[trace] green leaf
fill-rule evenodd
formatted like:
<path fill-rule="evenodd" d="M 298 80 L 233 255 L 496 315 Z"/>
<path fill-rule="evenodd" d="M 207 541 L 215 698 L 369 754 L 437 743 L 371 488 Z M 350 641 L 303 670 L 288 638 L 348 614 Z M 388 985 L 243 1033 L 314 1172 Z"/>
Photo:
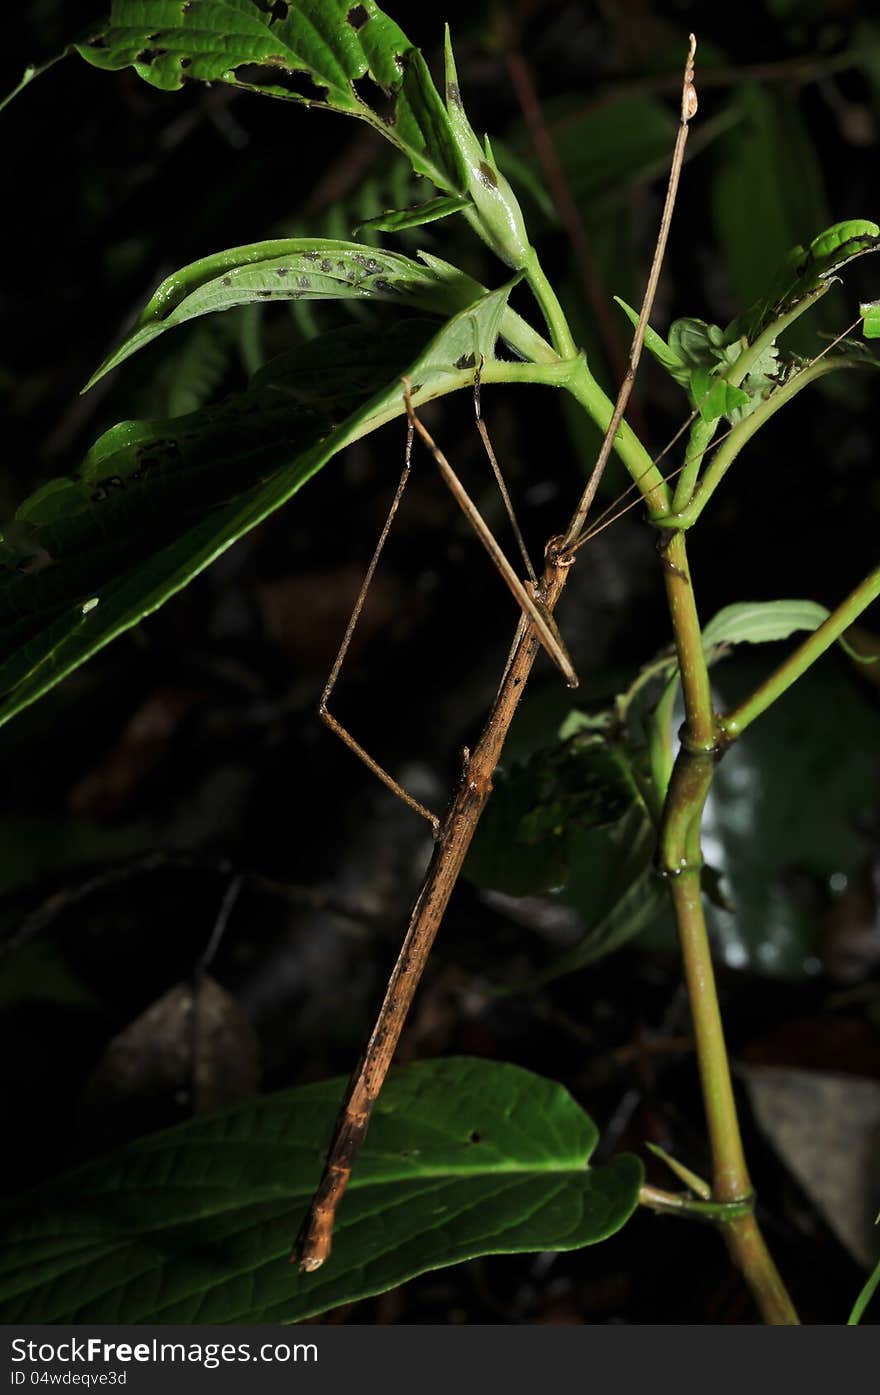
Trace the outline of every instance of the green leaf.
<path fill-rule="evenodd" d="M 676 382 L 687 390 L 693 405 L 699 410 L 701 420 L 709 424 L 723 416 L 732 421 L 739 419 L 758 404 L 753 398 L 758 388 L 766 387 L 766 380 L 762 377 L 759 384 L 748 378 L 743 388 L 726 382 L 724 375 L 742 352 L 742 343 L 731 349 L 725 344 L 725 334 L 719 327 L 694 318 L 676 320 L 670 328 L 669 344 L 648 326 L 644 344 Z M 638 322 L 638 313 L 619 298 L 614 298 L 635 326 Z"/>
<path fill-rule="evenodd" d="M 527 762 L 514 765 L 510 771 L 498 771 L 490 803 L 480 822 L 466 862 L 466 873 L 473 882 L 516 897 L 562 888 L 567 879 L 574 845 L 581 831 L 619 823 L 640 797 L 626 752 L 598 733 L 588 731 L 535 753 Z"/>
<path fill-rule="evenodd" d="M 87 388 L 165 331 L 201 316 L 246 304 L 320 299 L 385 301 L 451 315 L 476 299 L 482 291 L 477 283 L 453 267 L 428 266 L 403 255 L 331 239 L 297 238 L 266 241 L 234 248 L 201 259 L 182 268 L 161 283 L 121 344 L 106 358 L 87 383 Z"/>
<path fill-rule="evenodd" d="M 207 403 L 220 387 L 229 365 L 231 345 L 218 336 L 215 325 L 196 325 L 176 355 L 169 355 L 169 361 L 163 366 L 168 387 L 167 410 L 168 416 L 180 416 L 196 411 Z"/>
<path fill-rule="evenodd" d="M 116 70 L 130 66 L 149 84 L 167 92 L 180 89 L 186 81 L 219 82 L 351 115 L 367 121 L 407 155 L 414 169 L 446 192 L 465 193 L 465 173 L 447 114 L 421 54 L 373 0 L 301 0 L 288 4 L 270 5 L 251 0 L 113 0 L 109 21 L 76 46 L 83 58 L 98 68 Z"/>
<path fill-rule="evenodd" d="M 714 647 L 725 644 L 778 642 L 798 631 L 814 631 L 828 618 L 829 612 L 823 605 L 807 600 L 778 600 L 780 601 L 739 603 L 724 608 L 704 627 L 702 637 L 704 650 L 708 653 Z"/>
<path fill-rule="evenodd" d="M 722 358 L 723 333 L 719 327 L 693 317 L 685 317 L 674 321 L 670 328 L 669 346 L 672 353 L 684 364 L 691 368 L 712 366 Z"/>
<path fill-rule="evenodd" d="M 666 889 L 654 866 L 656 831 L 641 807 L 635 807 L 615 830 L 604 833 L 605 848 L 597 848 L 598 836 L 579 839 L 572 849 L 573 874 L 560 899 L 579 910 L 586 924 L 585 932 L 577 943 L 551 961 L 546 967 L 530 977 L 530 987 L 544 985 L 562 976 L 582 969 L 620 948 L 654 923 L 668 904 Z M 609 883 L 602 892 L 599 880 L 592 877 L 592 868 L 597 852 L 601 861 L 606 859 L 608 842 L 618 854 L 612 863 Z"/>
<path fill-rule="evenodd" d="M 577 970 L 614 951 L 655 921 L 667 903 L 664 886 L 652 868 L 656 832 L 640 791 L 647 778 L 645 750 L 609 737 L 617 721 L 614 708 L 599 714 L 569 713 L 562 725 L 559 742 L 535 750 L 526 761 L 498 773 L 494 791 L 476 832 L 464 871 L 479 886 L 514 897 L 553 893 L 556 900 L 578 911 L 585 928 L 576 945 L 530 971 L 528 981 L 503 987 L 503 993 L 524 991 Z"/>
<path fill-rule="evenodd" d="M 379 215 L 365 220 L 353 230 L 357 235 L 366 229 L 382 232 L 397 232 L 426 225 L 467 208 L 470 204 L 469 197 L 441 196 L 429 201 L 402 209 L 386 211 Z"/>
<path fill-rule="evenodd" d="M 576 1249 L 612 1236 L 636 1208 L 643 1170 L 637 1158 L 623 1155 L 598 1170 L 588 1165 L 598 1137 L 595 1126 L 562 1086 L 510 1065 L 456 1058 L 421 1063 L 389 1074 L 342 1205 L 330 1258 L 316 1274 L 301 1275 L 287 1262 L 290 1246 L 319 1174 L 345 1082 L 334 1080 L 276 1094 L 141 1140 L 7 1205 L 0 1287 L 3 1320 L 9 1323 L 290 1323 L 391 1288 L 423 1272 L 486 1254 Z"/>
<path fill-rule="evenodd" d="M 800 271 L 800 276 L 811 282 L 830 277 L 850 261 L 867 252 L 877 251 L 880 246 L 880 226 L 872 220 L 856 219 L 844 221 L 834 225 L 814 238 L 809 247 L 805 262 Z"/>
<path fill-rule="evenodd" d="M 469 384 L 475 352 L 490 364 L 510 286 L 491 293 L 452 319 L 413 357 L 414 337 L 425 345 L 426 326 L 406 321 L 392 335 L 372 336 L 370 352 L 348 340 L 350 359 L 361 363 L 348 397 L 359 405 L 340 421 L 338 401 L 303 402 L 297 366 L 292 385 L 268 372 L 251 391 L 186 417 L 170 421 L 124 423 L 105 434 L 88 455 L 77 481 L 65 482 L 64 508 L 56 511 L 51 495 L 51 518 L 32 531 L 21 552 L 38 552 L 35 562 L 21 561 L 8 529 L 5 562 L 0 567 L 0 662 L 0 725 L 43 694 L 111 640 L 162 605 L 240 537 L 277 509 L 342 448 L 403 413 L 401 373 L 409 373 L 418 403 Z M 299 359 L 341 360 L 340 341 L 328 338 L 305 345 Z M 18 512 L 27 518 L 31 503 Z"/>
<path fill-rule="evenodd" d="M 870 339 L 880 338 L 880 301 L 861 303 L 859 309 L 863 323 L 862 328 L 865 338 Z"/>
<path fill-rule="evenodd" d="M 703 421 L 709 423 L 721 417 L 730 417 L 732 413 L 748 405 L 750 401 L 749 393 L 718 378 L 708 368 L 700 367 L 692 370 L 690 377 L 690 385 L 693 401 Z"/>
<path fill-rule="evenodd" d="M 658 363 L 667 370 L 676 382 L 685 387 L 689 385 L 690 371 L 684 359 L 655 331 L 648 325 L 646 329 L 644 343 Z M 634 327 L 638 325 L 639 313 L 618 296 L 614 296 L 614 299 L 624 312 Z"/>

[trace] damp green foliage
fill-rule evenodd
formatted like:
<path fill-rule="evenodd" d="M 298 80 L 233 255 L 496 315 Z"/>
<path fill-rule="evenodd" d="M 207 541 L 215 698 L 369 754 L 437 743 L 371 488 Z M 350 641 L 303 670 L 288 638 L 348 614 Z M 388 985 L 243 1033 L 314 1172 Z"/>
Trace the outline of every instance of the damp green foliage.
<path fill-rule="evenodd" d="M 345 1083 L 341 1078 L 267 1096 L 227 1113 L 212 1116 L 151 1136 L 15 1201 L 2 1216 L 4 1245 L 0 1273 L 0 1309 L 4 1321 L 59 1323 L 291 1323 L 396 1286 L 421 1273 L 486 1254 L 578 1249 L 605 1239 L 623 1226 L 636 1207 L 643 1174 L 639 1159 L 624 1154 L 597 1170 L 588 1165 L 598 1139 L 598 1129 L 563 1087 L 513 1065 L 453 1057 L 390 1072 L 338 1216 L 332 1255 L 317 1274 L 301 1275 L 288 1261 L 291 1242 L 316 1184 Z"/>
<path fill-rule="evenodd" d="M 166 421 L 120 423 L 99 439 L 84 461 L 77 479 L 53 481 L 20 507 L 13 526 L 5 530 L 0 560 L 0 724 L 47 691 L 115 637 L 158 608 L 246 532 L 287 501 L 343 447 L 404 413 L 400 374 L 409 373 L 417 403 L 465 386 L 472 380 L 474 352 L 483 354 L 491 378 L 495 346 L 510 287 L 486 295 L 439 329 L 410 321 L 365 356 L 363 339 L 311 341 L 307 352 L 262 369 L 250 390 L 188 416 Z M 323 364 L 341 376 L 357 354 L 363 361 L 340 397 L 322 396 L 316 385 Z"/>
<path fill-rule="evenodd" d="M 406 154 L 415 170 L 449 193 L 464 193 L 466 175 L 444 106 L 421 54 L 392 19 L 372 0 L 310 0 L 264 5 L 252 0 L 114 0 L 108 21 L 75 47 L 85 60 L 105 70 L 132 67 L 144 81 L 164 91 L 175 91 L 188 81 L 218 82 L 358 117 L 372 125 Z"/>
<path fill-rule="evenodd" d="M 480 295 L 480 288 L 472 279 L 450 267 L 445 273 L 405 256 L 333 239 L 295 238 L 261 242 L 227 250 L 198 260 L 163 280 L 121 344 L 107 357 L 90 379 L 87 388 L 164 332 L 201 316 L 221 312 L 241 305 L 308 300 L 369 300 L 404 305 L 447 315 L 466 306 Z"/>
<path fill-rule="evenodd" d="M 717 377 L 710 368 L 702 366 L 693 370 L 690 376 L 690 390 L 693 403 L 702 420 L 708 423 L 725 417 L 732 422 L 735 411 L 749 405 L 749 393 Z"/>
<path fill-rule="evenodd" d="M 880 227 L 870 220 L 851 220 L 829 227 L 806 247 L 798 245 L 788 251 L 768 290 L 749 310 L 724 328 L 693 317 L 682 317 L 671 324 L 667 340 L 649 327 L 644 346 L 685 392 L 697 419 L 692 428 L 686 454 L 688 468 L 683 472 L 675 493 L 675 512 L 688 506 L 701 466 L 718 424 L 723 418 L 735 428 L 768 403 L 777 391 L 793 381 L 811 361 L 781 349 L 776 341 L 825 296 L 842 268 L 857 257 L 880 249 Z M 861 363 L 875 366 L 876 360 L 854 341 L 847 341 L 824 363 L 822 372 Z M 638 313 L 619 297 L 614 297 L 633 325 L 637 323 Z M 871 306 L 862 308 L 864 325 L 872 325 Z"/>
<path fill-rule="evenodd" d="M 579 912 L 585 927 L 572 946 L 529 972 L 529 989 L 589 966 L 647 931 L 656 936 L 669 923 L 666 888 L 655 867 L 656 826 L 668 783 L 679 678 L 673 653 L 659 653 L 608 708 L 592 712 L 572 711 L 561 725 L 558 742 L 540 745 L 528 758 L 500 772 L 487 810 L 478 828 L 464 872 L 476 885 L 514 897 L 548 895 Z M 706 661 L 713 666 L 739 646 L 779 643 L 799 632 L 813 632 L 828 618 L 829 610 L 814 601 L 797 599 L 733 604 L 717 613 L 702 630 Z M 736 782 L 750 766 L 748 747 L 735 747 L 725 758 L 725 767 L 716 780 L 718 796 L 712 810 L 722 865 L 706 869 L 705 890 L 723 934 L 731 934 L 730 900 L 719 879 L 745 856 L 738 828 L 743 819 L 750 828 L 757 786 L 744 792 Z M 776 907 L 782 940 L 793 937 L 792 910 L 783 898 Z M 745 882 L 750 907 L 758 895 L 750 862 L 746 864 Z M 778 950 L 784 973 L 791 970 L 795 947 Z M 758 944 L 750 941 L 749 956 L 759 954 Z"/>
<path fill-rule="evenodd" d="M 217 333 L 214 325 L 196 324 L 178 343 L 162 364 L 159 376 L 164 387 L 167 413 L 169 417 L 180 416 L 195 411 L 204 406 L 217 394 L 229 369 L 235 347 L 232 337 Z"/>
<path fill-rule="evenodd" d="M 724 416 L 733 424 L 753 409 L 771 384 L 766 375 L 767 361 L 763 358 L 745 378 L 742 386 L 728 382 L 726 376 L 743 351 L 744 343 L 739 341 L 731 345 L 724 331 L 699 319 L 685 317 L 674 322 L 670 328 L 668 342 L 649 326 L 644 345 L 655 359 L 687 393 L 691 404 L 703 422 L 710 423 Z M 638 321 L 638 313 L 618 297 L 614 297 L 634 326 Z"/>

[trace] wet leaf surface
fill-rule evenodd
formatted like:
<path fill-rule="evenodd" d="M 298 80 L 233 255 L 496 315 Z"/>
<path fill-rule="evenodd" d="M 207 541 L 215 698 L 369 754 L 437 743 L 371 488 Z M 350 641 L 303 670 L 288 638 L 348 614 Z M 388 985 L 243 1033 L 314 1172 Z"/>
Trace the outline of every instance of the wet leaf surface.
<path fill-rule="evenodd" d="M 10 1321 L 25 1311 L 30 1321 L 290 1322 L 393 1286 L 418 1273 L 488 1252 L 579 1248 L 603 1239 L 623 1226 L 635 1207 L 643 1169 L 636 1158 L 622 1156 L 600 1170 L 587 1168 L 598 1135 L 594 1125 L 563 1088 L 508 1065 L 451 1058 L 396 1071 L 387 1081 L 341 1213 L 332 1256 L 316 1275 L 298 1275 L 287 1261 L 291 1239 L 315 1183 L 344 1082 L 337 1079 L 265 1099 L 236 1111 L 154 1136 L 35 1195 L 6 1220 L 0 1299 Z"/>

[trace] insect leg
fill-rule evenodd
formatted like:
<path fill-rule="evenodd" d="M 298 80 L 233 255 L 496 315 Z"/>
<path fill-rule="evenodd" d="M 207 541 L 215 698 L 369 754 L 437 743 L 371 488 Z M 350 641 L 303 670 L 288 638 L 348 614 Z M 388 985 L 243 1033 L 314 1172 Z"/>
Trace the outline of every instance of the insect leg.
<path fill-rule="evenodd" d="M 542 644 L 564 675 L 569 687 L 578 687 L 578 678 L 556 625 L 537 593 L 538 589 L 534 584 L 525 584 L 517 575 L 482 516 L 444 455 L 413 409 L 408 379 L 404 379 L 404 398 L 410 425 L 420 436 L 432 454 L 449 489 L 467 517 L 523 612 L 534 626 Z"/>
<path fill-rule="evenodd" d="M 410 476 L 413 428 L 408 426 L 405 464 L 392 503 L 352 612 L 338 653 L 322 693 L 318 708 L 318 714 L 332 732 L 395 794 L 408 806 L 430 822 L 436 838 L 440 828 L 440 820 L 397 782 L 388 772 L 383 769 L 329 711 L 327 705 L 337 681 L 359 619 L 382 551 Z"/>
<path fill-rule="evenodd" d="M 473 389 L 475 420 L 508 516 L 509 521 L 529 579 L 533 586 L 537 588 L 538 580 L 526 547 L 509 492 L 493 447 L 481 410 L 481 373 L 483 362 L 482 355 L 475 371 Z"/>

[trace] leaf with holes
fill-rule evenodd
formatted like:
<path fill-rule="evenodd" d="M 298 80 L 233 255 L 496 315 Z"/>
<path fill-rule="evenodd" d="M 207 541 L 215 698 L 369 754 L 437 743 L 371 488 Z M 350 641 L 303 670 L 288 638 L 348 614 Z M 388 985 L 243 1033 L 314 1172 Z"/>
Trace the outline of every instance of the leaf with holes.
<path fill-rule="evenodd" d="M 465 874 L 476 884 L 514 896 L 531 895 L 562 888 L 567 881 L 578 837 L 584 830 L 605 828 L 620 822 L 641 798 L 629 753 L 597 731 L 588 731 L 537 751 L 525 762 L 497 772 L 492 797 L 475 834 L 465 866 Z"/>
<path fill-rule="evenodd" d="M 122 423 L 103 436 L 89 454 L 76 480 L 57 481 L 24 503 L 0 548 L 0 717 L 1 724 L 43 694 L 111 640 L 162 605 L 240 537 L 282 505 L 340 450 L 404 412 L 400 375 L 408 372 L 417 404 L 471 384 L 475 353 L 484 355 L 486 377 L 491 380 L 495 346 L 510 286 L 486 295 L 430 336 L 434 326 L 408 320 L 389 336 L 372 336 L 369 355 L 362 340 L 319 339 L 259 374 L 250 391 L 193 414 L 168 421 Z M 361 365 L 343 397 L 326 398 L 303 385 L 302 362 L 307 359 L 313 376 L 323 363 L 343 362 L 345 353 Z"/>
<path fill-rule="evenodd" d="M 445 108 L 420 52 L 373 0 L 298 0 L 294 3 L 260 3 L 256 0 L 113 0 L 109 20 L 75 48 L 92 65 L 111 71 L 131 66 L 143 80 L 164 91 L 180 90 L 185 81 L 219 82 L 352 115 L 368 122 L 405 153 L 416 170 L 446 192 L 464 194 L 466 174 Z"/>
<path fill-rule="evenodd" d="M 32 1193 L 6 1209 L 0 1279 L 0 1309 L 6 1323 L 292 1323 L 398 1285 L 420 1273 L 487 1254 L 577 1249 L 603 1240 L 622 1228 L 636 1206 L 643 1172 L 638 1158 L 622 1155 L 597 1170 L 588 1166 L 598 1138 L 597 1128 L 562 1086 L 510 1065 L 461 1057 L 422 1063 L 390 1072 L 341 1208 L 331 1256 L 317 1274 L 301 1275 L 287 1262 L 291 1242 L 316 1184 L 345 1081 L 333 1080 L 276 1094 L 150 1137 Z"/>

